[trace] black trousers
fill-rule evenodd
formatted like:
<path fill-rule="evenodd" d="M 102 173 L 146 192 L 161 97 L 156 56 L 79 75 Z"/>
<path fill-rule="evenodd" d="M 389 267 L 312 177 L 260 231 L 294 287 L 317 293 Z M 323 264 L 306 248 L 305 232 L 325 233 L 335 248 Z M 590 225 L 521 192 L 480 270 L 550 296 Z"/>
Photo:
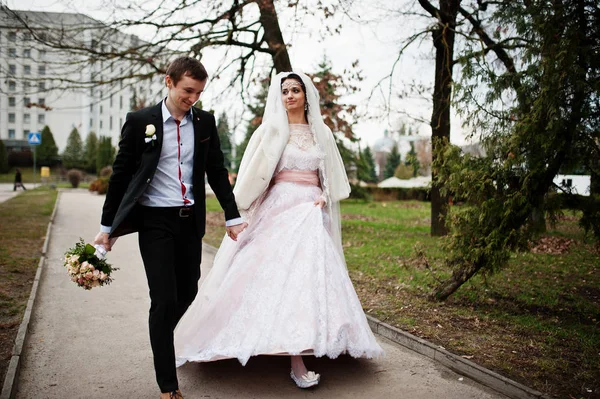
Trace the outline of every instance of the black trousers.
<path fill-rule="evenodd" d="M 198 290 L 198 281 L 200 277 L 201 249 L 201 237 L 199 237 L 193 209 L 144 207 L 140 206 L 139 245 L 147 277 L 151 302 L 149 317 L 149 330 L 156 377 L 161 392 L 170 392 L 178 388 L 173 340 L 173 332 L 178 322 L 194 299 Z"/>

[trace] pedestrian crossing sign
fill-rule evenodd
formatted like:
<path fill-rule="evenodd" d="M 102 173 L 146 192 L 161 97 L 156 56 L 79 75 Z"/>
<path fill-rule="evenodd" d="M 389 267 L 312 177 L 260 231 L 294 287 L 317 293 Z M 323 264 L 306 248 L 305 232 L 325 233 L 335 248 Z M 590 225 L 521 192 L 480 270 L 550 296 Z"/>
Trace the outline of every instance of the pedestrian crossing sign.
<path fill-rule="evenodd" d="M 40 145 L 41 143 L 41 133 L 39 132 L 30 132 L 28 135 L 28 141 L 29 145 Z"/>

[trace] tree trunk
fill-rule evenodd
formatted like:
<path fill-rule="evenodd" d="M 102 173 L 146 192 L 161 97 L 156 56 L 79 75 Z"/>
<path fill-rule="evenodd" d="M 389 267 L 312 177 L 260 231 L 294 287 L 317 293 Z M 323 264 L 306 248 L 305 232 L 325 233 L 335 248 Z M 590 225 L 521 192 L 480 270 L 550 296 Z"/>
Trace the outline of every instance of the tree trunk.
<path fill-rule="evenodd" d="M 435 82 L 434 87 L 432 120 L 431 118 L 433 155 L 435 157 L 441 156 L 440 146 L 446 146 L 450 139 L 450 110 L 452 90 L 452 76 L 456 20 L 461 0 L 440 0 L 440 7 L 438 15 L 438 26 L 433 33 L 433 40 L 436 51 Z M 448 233 L 445 220 L 447 215 L 448 197 L 441 195 L 439 183 L 437 181 L 437 170 L 433 167 L 432 172 L 431 207 L 431 236 L 442 236 Z M 422 6 L 424 2 L 420 1 Z"/>
<path fill-rule="evenodd" d="M 470 267 L 455 269 L 451 277 L 443 281 L 430 296 L 431 299 L 440 301 L 444 301 L 455 292 L 481 269 L 481 266 L 475 265 L 470 265 Z"/>
<path fill-rule="evenodd" d="M 273 0 L 256 0 L 260 11 L 260 21 L 264 31 L 264 37 L 271 52 L 276 73 L 288 71 L 292 71 L 291 63 L 279 24 L 277 15 Z"/>

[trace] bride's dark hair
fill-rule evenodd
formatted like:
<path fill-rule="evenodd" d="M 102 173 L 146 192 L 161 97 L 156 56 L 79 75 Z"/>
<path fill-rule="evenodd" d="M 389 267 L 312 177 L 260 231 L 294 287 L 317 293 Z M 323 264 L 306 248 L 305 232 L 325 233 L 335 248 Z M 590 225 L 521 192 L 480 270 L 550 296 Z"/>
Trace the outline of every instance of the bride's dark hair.
<path fill-rule="evenodd" d="M 304 114 L 307 121 L 308 121 L 308 101 L 306 88 L 304 83 L 301 77 L 298 75 L 294 73 L 290 73 L 290 74 L 286 76 L 281 79 L 280 88 L 283 84 L 285 80 L 292 79 L 298 81 L 305 96 L 305 107 Z"/>
<path fill-rule="evenodd" d="M 282 86 L 284 81 L 289 79 L 293 79 L 299 82 L 303 91 L 306 97 L 306 88 L 304 83 L 299 75 L 292 73 L 289 74 L 281 79 L 281 83 L 280 85 Z"/>

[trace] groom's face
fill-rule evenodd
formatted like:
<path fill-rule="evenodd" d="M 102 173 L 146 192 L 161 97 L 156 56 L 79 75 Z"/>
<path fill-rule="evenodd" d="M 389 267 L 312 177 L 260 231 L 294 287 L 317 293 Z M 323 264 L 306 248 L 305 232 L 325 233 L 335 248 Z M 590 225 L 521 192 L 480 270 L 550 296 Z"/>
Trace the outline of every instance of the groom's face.
<path fill-rule="evenodd" d="M 175 107 L 182 113 L 187 113 L 190 109 L 198 100 L 206 85 L 207 81 L 206 79 L 202 81 L 194 79 L 191 77 L 185 75 L 175 84 L 169 75 L 166 78 L 166 83 L 168 90 L 168 96 Z"/>

